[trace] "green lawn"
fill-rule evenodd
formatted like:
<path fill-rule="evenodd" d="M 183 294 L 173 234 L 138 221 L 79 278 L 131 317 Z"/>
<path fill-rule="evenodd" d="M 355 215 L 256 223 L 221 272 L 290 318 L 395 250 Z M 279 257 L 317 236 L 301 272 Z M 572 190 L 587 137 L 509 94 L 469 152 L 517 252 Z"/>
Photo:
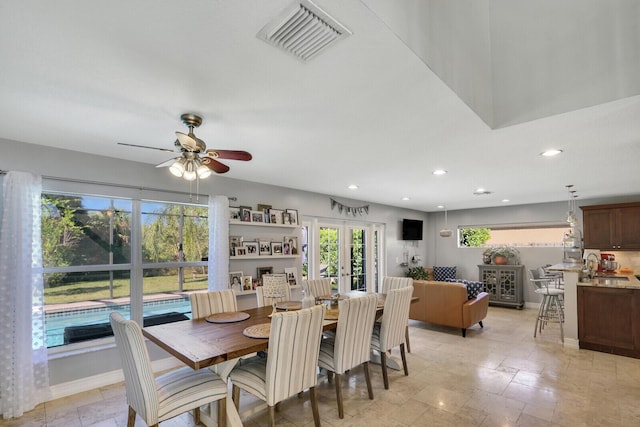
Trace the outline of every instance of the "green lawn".
<path fill-rule="evenodd" d="M 109 280 L 91 281 L 81 282 L 44 289 L 45 299 L 45 304 L 55 304 L 107 299 L 111 298 L 109 291 Z M 170 276 L 162 276 L 146 277 L 143 279 L 145 295 L 158 293 L 173 292 L 178 292 L 178 275 L 172 275 Z M 208 284 L 206 275 L 199 275 L 188 277 L 188 279 L 185 274 L 185 282 L 183 286 L 183 291 L 206 289 Z M 113 284 L 113 298 L 127 297 L 130 293 L 130 283 L 129 279 L 114 279 Z"/>

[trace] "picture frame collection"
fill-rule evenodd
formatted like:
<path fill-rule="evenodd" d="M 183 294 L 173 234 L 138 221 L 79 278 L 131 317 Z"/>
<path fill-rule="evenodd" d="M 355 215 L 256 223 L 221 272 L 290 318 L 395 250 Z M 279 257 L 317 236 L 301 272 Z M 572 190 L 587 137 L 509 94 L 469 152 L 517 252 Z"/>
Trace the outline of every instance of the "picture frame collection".
<path fill-rule="evenodd" d="M 235 271 L 229 272 L 229 288 L 237 292 L 245 292 L 255 290 L 257 286 L 262 286 L 262 277 L 266 274 L 274 274 L 272 266 L 261 267 L 257 267 L 257 273 L 256 277 L 246 275 L 241 271 Z M 296 286 L 299 282 L 299 278 L 298 269 L 295 267 L 284 268 L 284 273 L 290 286 Z"/>
<path fill-rule="evenodd" d="M 294 226 L 299 225 L 298 218 L 298 213 L 297 209 L 275 209 L 270 206 L 272 205 L 258 204 L 254 210 L 249 206 L 230 206 L 229 209 L 230 222 L 242 222 L 259 223 L 279 225 Z"/>
<path fill-rule="evenodd" d="M 290 235 L 284 236 L 282 241 L 261 240 L 251 241 L 244 241 L 243 236 L 233 235 L 229 235 L 229 255 L 232 257 L 244 257 L 269 256 L 273 257 L 284 256 L 299 256 L 298 237 Z"/>

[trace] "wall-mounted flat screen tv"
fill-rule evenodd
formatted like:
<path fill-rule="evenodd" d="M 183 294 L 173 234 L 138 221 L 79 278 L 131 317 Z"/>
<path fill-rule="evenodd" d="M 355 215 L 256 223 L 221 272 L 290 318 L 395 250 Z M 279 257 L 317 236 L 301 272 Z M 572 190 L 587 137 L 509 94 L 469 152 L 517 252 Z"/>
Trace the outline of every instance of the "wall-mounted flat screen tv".
<path fill-rule="evenodd" d="M 403 219 L 402 228 L 402 240 L 423 240 L 423 220 Z"/>

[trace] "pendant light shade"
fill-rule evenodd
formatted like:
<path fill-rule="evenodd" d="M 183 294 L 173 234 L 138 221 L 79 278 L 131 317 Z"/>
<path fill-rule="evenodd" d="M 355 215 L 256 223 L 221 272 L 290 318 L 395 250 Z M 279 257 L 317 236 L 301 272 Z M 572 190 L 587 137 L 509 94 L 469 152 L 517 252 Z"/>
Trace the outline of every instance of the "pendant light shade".
<path fill-rule="evenodd" d="M 439 232 L 440 236 L 446 238 L 450 237 L 453 235 L 453 231 L 446 226 L 448 226 L 448 222 L 447 211 L 446 207 L 444 207 L 445 211 L 445 228 L 441 229 Z"/>

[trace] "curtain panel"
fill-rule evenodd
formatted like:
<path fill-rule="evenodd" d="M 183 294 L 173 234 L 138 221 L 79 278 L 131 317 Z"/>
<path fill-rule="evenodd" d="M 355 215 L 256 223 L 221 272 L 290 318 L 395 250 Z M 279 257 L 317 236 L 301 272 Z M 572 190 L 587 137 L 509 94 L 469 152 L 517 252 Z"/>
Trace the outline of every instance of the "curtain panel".
<path fill-rule="evenodd" d="M 3 418 L 18 417 L 49 398 L 48 364 L 45 325 L 41 238 L 41 177 L 26 172 L 8 172 L 3 180 L 0 234 L 0 412 Z"/>
<path fill-rule="evenodd" d="M 214 291 L 228 289 L 229 251 L 229 204 L 227 196 L 214 196 L 210 195 L 208 200 L 209 238 L 208 277 L 208 287 L 209 291 Z"/>

